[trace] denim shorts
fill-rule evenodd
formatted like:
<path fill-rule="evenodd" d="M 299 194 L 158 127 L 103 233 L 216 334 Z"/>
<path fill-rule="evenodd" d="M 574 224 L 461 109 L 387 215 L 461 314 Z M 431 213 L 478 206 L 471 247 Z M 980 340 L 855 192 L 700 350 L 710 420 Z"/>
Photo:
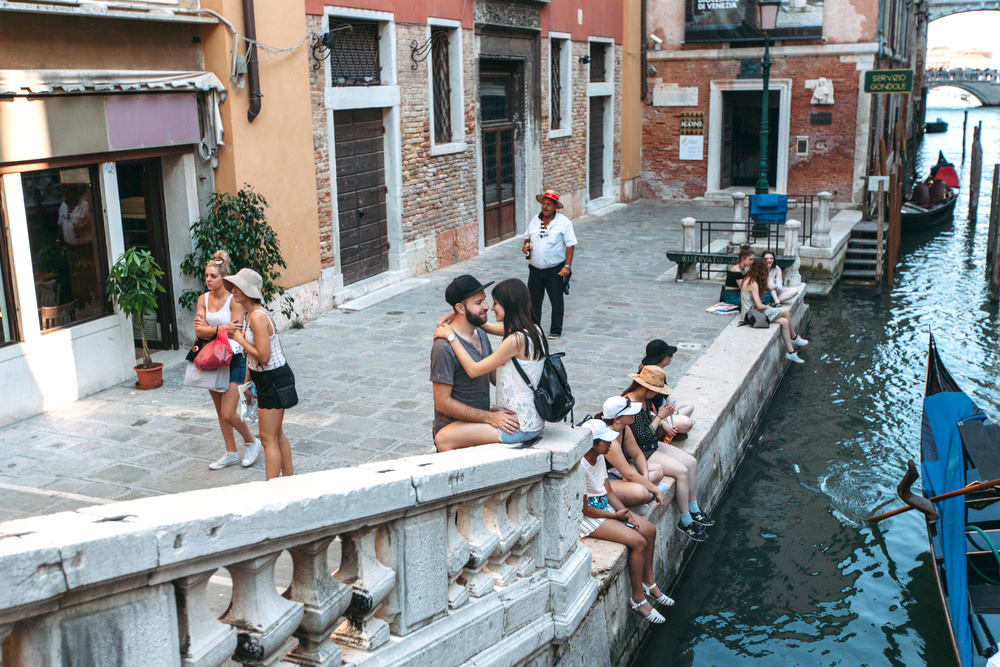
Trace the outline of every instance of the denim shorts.
<path fill-rule="evenodd" d="M 512 444 L 525 442 L 534 438 L 541 434 L 542 429 L 531 431 L 518 431 L 512 434 L 507 433 L 501 429 L 498 429 L 501 443 L 504 444 Z"/>
<path fill-rule="evenodd" d="M 247 362 L 244 354 L 239 354 L 233 356 L 229 366 L 230 371 L 229 376 L 229 383 L 243 384 L 246 379 Z"/>

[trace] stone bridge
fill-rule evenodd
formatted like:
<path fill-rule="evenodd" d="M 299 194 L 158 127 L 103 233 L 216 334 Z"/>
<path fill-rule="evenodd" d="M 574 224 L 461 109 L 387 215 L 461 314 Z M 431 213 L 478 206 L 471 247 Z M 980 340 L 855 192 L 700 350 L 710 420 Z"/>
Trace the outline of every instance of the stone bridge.
<path fill-rule="evenodd" d="M 1000 10 L 1000 0 L 980 0 L 972 2 L 968 1 L 963 2 L 955 0 L 929 0 L 927 3 L 927 21 L 931 21 L 951 15 L 964 12 L 990 10 Z"/>
<path fill-rule="evenodd" d="M 993 69 L 953 69 L 949 70 L 928 70 L 925 79 L 928 89 L 946 86 L 950 86 L 962 89 L 972 94 L 985 106 L 1000 106 L 1000 71 Z"/>

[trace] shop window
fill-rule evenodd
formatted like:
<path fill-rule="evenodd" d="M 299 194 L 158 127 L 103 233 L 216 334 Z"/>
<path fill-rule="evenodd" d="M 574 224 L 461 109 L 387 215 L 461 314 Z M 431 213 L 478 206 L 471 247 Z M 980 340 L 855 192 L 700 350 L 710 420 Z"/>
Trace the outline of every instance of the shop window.
<path fill-rule="evenodd" d="M 21 173 L 39 320 L 43 334 L 51 330 L 105 315 L 112 312 L 105 296 L 104 284 L 108 267 L 101 214 L 102 209 L 98 197 L 96 167 L 90 166 Z"/>
<path fill-rule="evenodd" d="M 13 274 L 6 228 L 3 218 L 2 211 L 0 211 L 0 346 L 20 341 L 15 315 L 16 311 L 14 304 L 14 291 L 12 279 Z"/>

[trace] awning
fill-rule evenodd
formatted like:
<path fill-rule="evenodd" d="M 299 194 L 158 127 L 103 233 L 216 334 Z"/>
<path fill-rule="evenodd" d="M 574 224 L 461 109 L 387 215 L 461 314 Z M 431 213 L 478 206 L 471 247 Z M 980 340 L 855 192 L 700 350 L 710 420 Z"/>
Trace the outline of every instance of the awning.
<path fill-rule="evenodd" d="M 226 88 L 215 74 L 207 72 L 140 71 L 130 70 L 0 70 L 0 98 L 7 96 L 27 96 L 74 93 L 94 93 L 215 91 L 225 96 Z"/>

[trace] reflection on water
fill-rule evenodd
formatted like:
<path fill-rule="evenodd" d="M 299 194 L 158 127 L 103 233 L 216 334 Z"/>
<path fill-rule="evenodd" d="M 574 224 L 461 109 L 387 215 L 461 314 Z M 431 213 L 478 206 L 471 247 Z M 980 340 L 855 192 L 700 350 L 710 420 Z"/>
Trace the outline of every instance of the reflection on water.
<path fill-rule="evenodd" d="M 963 190 L 952 226 L 903 241 L 896 284 L 890 293 L 877 298 L 871 289 L 837 288 L 829 300 L 814 300 L 805 365 L 790 368 L 753 440 L 752 447 L 715 514 L 718 522 L 709 541 L 699 546 L 673 595 L 678 604 L 667 611 L 667 624 L 653 628 L 636 665 L 848 665 L 954 665 L 931 566 L 922 517 L 913 512 L 897 516 L 872 529 L 862 519 L 898 506 L 894 490 L 909 457 L 919 461 L 919 421 L 928 327 L 934 329 L 944 361 L 978 405 L 993 417 L 1000 415 L 1000 400 L 994 387 L 1000 362 L 996 339 L 998 311 L 986 298 L 985 249 L 992 165 L 1000 160 L 1000 110 L 984 108 L 969 111 L 969 144 L 974 123 L 983 120 L 984 183 L 977 224 L 966 221 L 970 150 L 961 168 Z M 937 159 L 938 149 L 960 166 L 962 111 L 932 110 L 951 124 L 947 134 L 926 136 L 919 174 Z"/>

